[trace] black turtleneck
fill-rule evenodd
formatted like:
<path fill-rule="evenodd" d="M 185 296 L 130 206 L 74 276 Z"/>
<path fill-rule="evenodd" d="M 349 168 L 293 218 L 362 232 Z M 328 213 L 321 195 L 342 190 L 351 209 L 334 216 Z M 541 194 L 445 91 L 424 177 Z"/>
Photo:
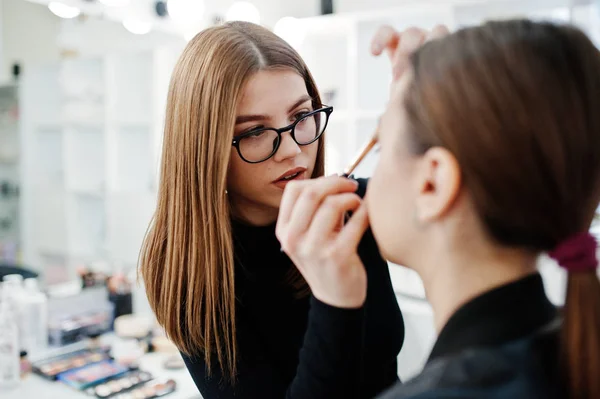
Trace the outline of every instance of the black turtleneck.
<path fill-rule="evenodd" d="M 367 271 L 368 281 L 367 301 L 360 309 L 343 309 L 330 306 L 309 295 L 298 299 L 293 288 L 286 284 L 286 278 L 291 268 L 295 267 L 289 258 L 280 251 L 280 245 L 275 235 L 275 225 L 256 227 L 232 221 L 236 263 L 236 272 L 238 373 L 235 385 L 225 382 L 217 366 L 208 377 L 202 355 L 183 358 L 204 399 L 255 398 L 265 399 L 302 398 L 371 398 L 397 382 L 397 356 L 403 343 L 404 331 L 403 320 L 392 288 L 387 264 L 381 257 L 371 232 L 366 233 L 359 246 L 359 253 Z M 359 179 L 359 195 L 365 195 L 367 180 Z"/>
<path fill-rule="evenodd" d="M 547 298 L 541 275 L 536 273 L 485 292 L 460 307 L 450 318 L 441 331 L 422 373 L 411 380 L 387 391 L 380 399 L 486 398 L 537 399 L 566 398 L 563 391 L 559 352 L 559 334 L 560 322 L 557 309 Z"/>

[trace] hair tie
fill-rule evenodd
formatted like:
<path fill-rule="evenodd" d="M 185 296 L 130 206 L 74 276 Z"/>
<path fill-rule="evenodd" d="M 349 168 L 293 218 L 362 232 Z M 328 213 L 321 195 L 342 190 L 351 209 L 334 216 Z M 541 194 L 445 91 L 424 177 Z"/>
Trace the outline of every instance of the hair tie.
<path fill-rule="evenodd" d="M 594 270 L 598 267 L 598 261 L 596 256 L 597 244 L 596 238 L 588 232 L 583 232 L 575 235 L 562 242 L 553 250 L 549 252 L 550 256 L 557 261 L 559 265 L 568 271 L 573 273 Z"/>

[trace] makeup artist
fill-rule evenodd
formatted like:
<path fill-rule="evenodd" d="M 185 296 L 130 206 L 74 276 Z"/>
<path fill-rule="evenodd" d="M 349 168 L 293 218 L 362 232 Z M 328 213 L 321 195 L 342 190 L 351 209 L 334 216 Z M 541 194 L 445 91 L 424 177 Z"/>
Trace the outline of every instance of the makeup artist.
<path fill-rule="evenodd" d="M 371 233 L 362 223 L 352 235 L 354 263 L 364 265 L 356 276 L 324 274 L 321 283 L 336 289 L 333 293 L 307 283 L 288 256 L 282 252 L 274 230 L 285 185 L 324 175 L 325 128 L 333 108 L 322 103 L 315 83 L 303 60 L 286 42 L 261 26 L 237 21 L 204 30 L 189 42 L 172 74 L 167 105 L 158 204 L 141 252 L 140 266 L 148 298 L 159 323 L 182 352 L 186 365 L 204 398 L 312 398 L 371 398 L 397 382 L 397 356 L 402 346 L 404 333 L 403 321 L 390 280 L 387 263 L 383 260 Z M 342 187 L 363 197 L 367 182 L 343 180 Z M 329 244 L 328 235 L 316 238 L 323 244 Z M 297 219 L 308 219 L 298 213 Z"/>
<path fill-rule="evenodd" d="M 364 200 L 354 194 L 351 183 L 341 177 L 290 183 L 283 194 L 276 234 L 318 298 L 339 298 L 337 305 L 361 306 L 367 287 L 365 268 L 355 249 L 369 222 L 382 254 L 395 263 L 406 265 L 419 273 L 432 306 L 438 338 L 421 375 L 388 391 L 382 398 L 560 398 L 595 399 L 600 398 L 600 285 L 597 274 L 596 241 L 588 231 L 600 199 L 600 52 L 584 33 L 573 27 L 517 19 L 470 27 L 426 44 L 411 55 L 408 51 L 393 61 L 398 72 L 389 103 L 378 128 L 380 158 Z M 547 251 L 568 274 L 568 287 L 562 318 L 547 298 L 541 276 L 536 271 L 536 258 Z M 328 276 L 357 281 L 353 288 L 322 284 Z M 397 33 L 384 28 L 375 40 L 376 47 Z M 355 212 L 343 227 L 338 223 L 347 211 Z"/>

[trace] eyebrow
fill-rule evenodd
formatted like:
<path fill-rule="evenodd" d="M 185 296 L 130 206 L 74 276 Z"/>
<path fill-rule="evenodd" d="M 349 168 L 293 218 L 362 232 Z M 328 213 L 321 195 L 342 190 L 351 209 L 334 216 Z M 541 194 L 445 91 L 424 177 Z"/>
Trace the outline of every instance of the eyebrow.
<path fill-rule="evenodd" d="M 236 125 L 244 123 L 253 121 L 257 121 L 269 119 L 266 115 L 255 114 L 253 115 L 241 115 L 236 118 Z M 292 112 L 296 108 L 300 105 L 312 99 L 309 95 L 303 95 L 288 109 L 288 113 Z"/>

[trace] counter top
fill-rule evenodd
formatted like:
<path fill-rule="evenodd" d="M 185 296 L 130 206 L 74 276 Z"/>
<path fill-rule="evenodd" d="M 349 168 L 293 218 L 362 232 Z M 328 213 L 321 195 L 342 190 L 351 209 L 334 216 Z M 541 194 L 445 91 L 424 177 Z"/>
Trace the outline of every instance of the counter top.
<path fill-rule="evenodd" d="M 43 399 L 47 398 L 74 399 L 91 399 L 95 398 L 57 381 L 50 381 L 32 373 L 21 381 L 20 385 L 13 389 L 0 392 L 1 399 L 21 399 L 38 398 Z M 169 378 L 175 380 L 177 384 L 177 389 L 172 393 L 166 396 L 165 399 L 202 399 L 191 377 L 186 369 L 174 370 L 168 370 L 163 367 L 163 361 L 171 355 L 163 353 L 148 353 L 143 356 L 140 361 L 140 369 L 149 372 L 156 378 Z"/>

